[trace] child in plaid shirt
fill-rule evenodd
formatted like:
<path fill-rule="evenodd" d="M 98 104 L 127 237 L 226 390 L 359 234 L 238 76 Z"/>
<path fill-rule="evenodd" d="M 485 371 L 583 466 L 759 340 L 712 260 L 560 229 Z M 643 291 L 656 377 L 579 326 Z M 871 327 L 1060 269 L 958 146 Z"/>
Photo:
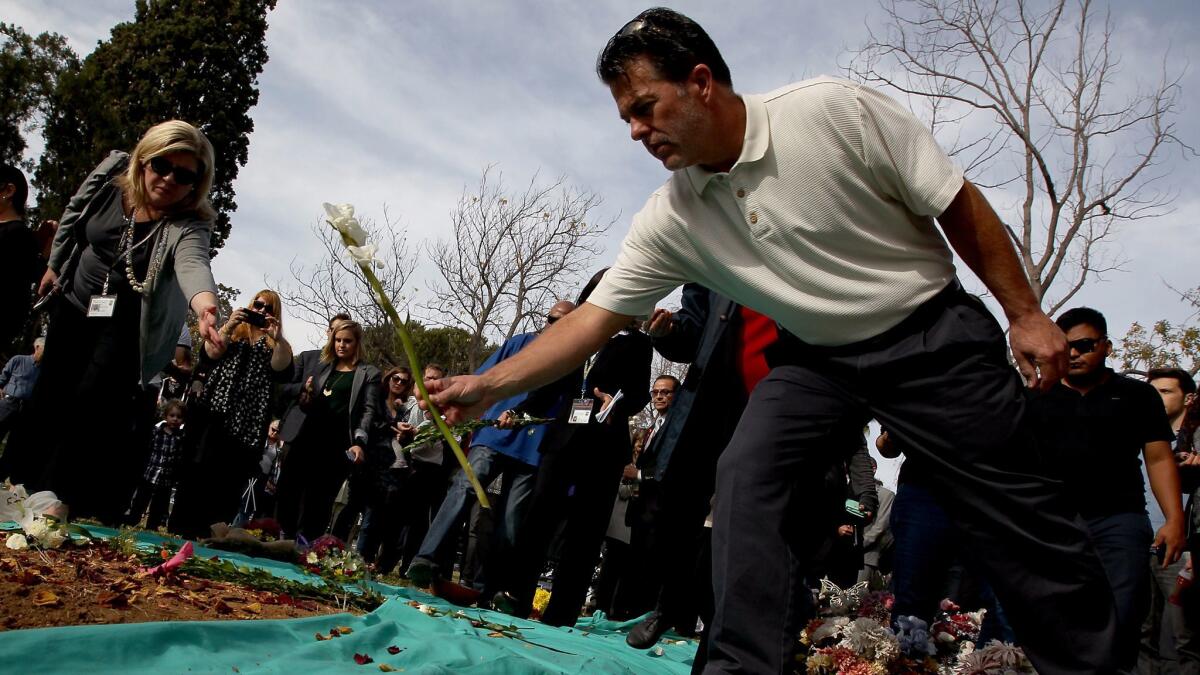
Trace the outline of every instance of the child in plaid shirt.
<path fill-rule="evenodd" d="M 156 426 L 152 437 L 150 453 L 141 484 L 135 490 L 129 510 L 126 514 L 126 524 L 137 525 L 149 504 L 146 529 L 155 530 L 166 521 L 172 491 L 176 484 L 176 473 L 183 450 L 183 434 L 182 427 L 186 409 L 180 400 L 172 400 L 163 405 L 163 421 Z"/>

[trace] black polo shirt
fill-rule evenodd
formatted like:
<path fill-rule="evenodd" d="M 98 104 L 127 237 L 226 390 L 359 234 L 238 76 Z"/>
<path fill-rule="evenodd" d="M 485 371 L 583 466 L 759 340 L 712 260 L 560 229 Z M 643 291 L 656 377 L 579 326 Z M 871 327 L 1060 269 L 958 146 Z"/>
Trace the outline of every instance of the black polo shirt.
<path fill-rule="evenodd" d="M 1146 512 L 1145 494 L 1140 462 L 1145 445 L 1154 441 L 1172 442 L 1173 436 L 1160 395 L 1148 383 L 1116 374 L 1107 368 L 1109 376 L 1105 382 L 1084 395 L 1060 383 L 1033 399 L 1032 409 L 1038 422 L 1043 455 L 1056 475 L 1063 480 L 1071 500 L 1085 518 L 1104 516 L 1128 512 Z"/>

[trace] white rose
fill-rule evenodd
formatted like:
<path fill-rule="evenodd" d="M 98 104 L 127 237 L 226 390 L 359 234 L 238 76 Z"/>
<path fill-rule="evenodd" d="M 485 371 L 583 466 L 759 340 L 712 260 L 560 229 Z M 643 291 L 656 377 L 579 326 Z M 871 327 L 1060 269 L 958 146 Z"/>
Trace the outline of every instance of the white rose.
<path fill-rule="evenodd" d="M 40 541 L 49 533 L 50 529 L 44 518 L 34 518 L 27 524 L 23 528 L 27 536 L 33 539 Z"/>
<path fill-rule="evenodd" d="M 15 533 L 8 536 L 6 542 L 6 548 L 13 550 L 22 550 L 28 548 L 28 542 L 25 536 L 19 533 Z"/>

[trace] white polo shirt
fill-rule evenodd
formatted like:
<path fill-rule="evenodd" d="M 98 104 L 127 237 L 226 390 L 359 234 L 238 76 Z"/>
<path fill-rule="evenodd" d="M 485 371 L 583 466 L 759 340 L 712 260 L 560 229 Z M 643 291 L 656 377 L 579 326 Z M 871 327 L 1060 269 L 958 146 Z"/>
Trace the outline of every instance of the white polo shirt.
<path fill-rule="evenodd" d="M 951 253 L 933 219 L 946 209 L 963 185 L 963 173 L 939 147 L 926 127 L 894 100 L 870 88 L 825 76 L 791 85 L 764 96 L 743 96 L 747 112 L 745 139 L 739 159 L 728 173 L 711 173 L 695 166 L 674 173 L 634 218 L 615 263 L 588 300 L 618 314 L 645 315 L 675 286 L 695 281 L 777 321 L 805 342 L 817 345 L 843 345 L 870 338 L 898 324 L 916 308 L 946 287 L 955 276 Z"/>

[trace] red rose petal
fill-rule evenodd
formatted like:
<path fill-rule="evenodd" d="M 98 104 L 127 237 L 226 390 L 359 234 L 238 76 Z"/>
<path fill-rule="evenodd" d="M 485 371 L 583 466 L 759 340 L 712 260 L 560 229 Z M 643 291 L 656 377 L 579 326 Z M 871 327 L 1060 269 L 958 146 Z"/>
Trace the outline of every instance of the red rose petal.
<path fill-rule="evenodd" d="M 387 647 L 388 653 L 392 655 L 398 654 L 402 649 L 394 645 Z"/>
<path fill-rule="evenodd" d="M 359 665 L 363 665 L 368 664 L 373 662 L 372 658 L 366 654 L 355 653 L 353 657 L 355 662 Z"/>

